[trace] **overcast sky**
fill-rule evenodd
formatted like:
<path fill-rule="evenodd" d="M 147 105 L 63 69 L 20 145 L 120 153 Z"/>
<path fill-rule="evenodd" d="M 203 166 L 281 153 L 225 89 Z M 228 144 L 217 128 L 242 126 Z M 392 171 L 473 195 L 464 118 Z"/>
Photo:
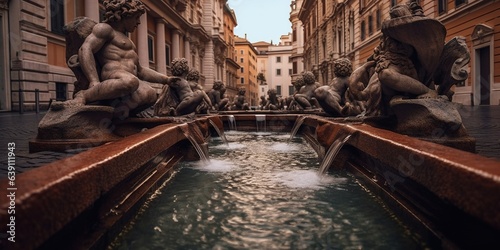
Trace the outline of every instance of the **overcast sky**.
<path fill-rule="evenodd" d="M 273 41 L 274 44 L 279 43 L 280 36 L 291 32 L 291 24 L 289 20 L 290 8 L 291 0 L 228 0 L 229 7 L 233 9 L 236 15 L 238 25 L 234 28 L 234 33 L 240 37 L 244 37 L 247 33 L 247 39 L 252 43 L 262 41 L 269 42 Z"/>

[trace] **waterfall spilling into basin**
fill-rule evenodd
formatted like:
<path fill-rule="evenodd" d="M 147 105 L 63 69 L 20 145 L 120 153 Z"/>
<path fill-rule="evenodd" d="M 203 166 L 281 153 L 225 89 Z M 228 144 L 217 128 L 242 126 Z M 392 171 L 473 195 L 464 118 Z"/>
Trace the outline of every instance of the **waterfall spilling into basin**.
<path fill-rule="evenodd" d="M 186 124 L 186 126 L 182 126 L 180 127 L 183 133 L 190 142 L 195 149 L 199 156 L 201 161 L 205 164 L 209 164 L 210 162 L 209 158 L 208 157 L 207 152 L 205 152 L 201 146 L 196 140 L 189 130 L 189 128 Z"/>
<path fill-rule="evenodd" d="M 229 129 L 232 130 L 237 130 L 236 121 L 235 117 L 233 116 L 235 115 L 229 115 L 228 118 Z"/>
<path fill-rule="evenodd" d="M 340 134 L 336 140 L 331 144 L 319 168 L 319 174 L 322 175 L 326 174 L 327 171 L 329 167 L 330 166 L 340 150 L 344 145 L 350 138 L 352 134 Z"/>
<path fill-rule="evenodd" d="M 261 131 L 259 129 L 260 125 L 263 125 L 263 131 L 266 131 L 266 115 L 255 115 L 256 123 L 257 132 Z"/>
<path fill-rule="evenodd" d="M 225 135 L 224 132 L 219 129 L 219 128 L 212 120 L 208 119 L 209 122 L 215 130 L 224 143 L 228 146 L 229 146 L 229 144 Z"/>
<path fill-rule="evenodd" d="M 305 119 L 308 116 L 301 116 L 297 118 L 295 123 L 291 131 L 291 134 L 289 139 L 288 142 L 290 142 L 294 137 L 297 133 L 299 129 L 303 123 Z"/>

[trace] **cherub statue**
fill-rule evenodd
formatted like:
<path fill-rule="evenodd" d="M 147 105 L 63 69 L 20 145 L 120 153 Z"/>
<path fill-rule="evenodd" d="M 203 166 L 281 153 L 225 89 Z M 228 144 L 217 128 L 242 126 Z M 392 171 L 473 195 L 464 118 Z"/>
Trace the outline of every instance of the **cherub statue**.
<path fill-rule="evenodd" d="M 224 110 L 229 102 L 229 98 L 224 98 L 223 94 L 225 94 L 221 91 L 225 91 L 224 84 L 222 81 L 215 81 L 213 84 L 212 88 L 208 93 L 208 95 L 210 99 L 211 100 L 215 110 L 221 111 Z"/>
<path fill-rule="evenodd" d="M 186 76 L 186 80 L 189 82 L 191 89 L 195 92 L 200 90 L 203 96 L 203 101 L 198 106 L 196 110 L 196 113 L 201 114 L 205 114 L 209 113 L 209 110 L 213 109 L 213 103 L 209 97 L 203 89 L 203 87 L 198 83 L 200 76 L 200 74 L 198 70 L 194 69 L 190 69 L 187 75 Z"/>
<path fill-rule="evenodd" d="M 301 109 L 297 106 L 299 106 L 294 99 L 294 95 L 299 92 L 299 91 L 305 84 L 302 76 L 300 76 L 296 79 L 296 81 L 291 83 L 293 84 L 295 90 L 294 94 L 285 98 L 285 105 L 287 106 L 286 109 L 289 110 L 297 110 Z"/>
<path fill-rule="evenodd" d="M 238 93 L 239 94 L 235 96 L 231 110 L 250 110 L 249 105 L 246 101 L 245 96 L 246 91 L 245 88 L 239 88 Z"/>
<path fill-rule="evenodd" d="M 347 115 L 349 109 L 343 109 L 346 102 L 345 95 L 349 86 L 349 77 L 352 72 L 352 66 L 351 61 L 345 58 L 334 60 L 333 65 L 333 70 L 336 77 L 331 81 L 328 85 L 319 87 L 314 91 L 315 96 L 323 110 L 327 113 L 334 116 L 343 116 Z"/>
<path fill-rule="evenodd" d="M 316 99 L 315 100 L 314 93 L 315 89 L 321 86 L 320 83 L 316 82 L 316 79 L 312 71 L 307 71 L 301 74 L 304 81 L 305 85 L 301 87 L 299 91 L 294 95 L 294 99 L 296 103 L 300 106 L 301 109 L 308 110 L 315 108 L 320 108 L 319 104 Z"/>
<path fill-rule="evenodd" d="M 276 89 L 269 89 L 268 92 L 268 101 L 265 109 L 270 110 L 281 110 L 283 107 L 283 103 L 282 99 L 277 96 L 277 92 Z"/>
<path fill-rule="evenodd" d="M 266 99 L 265 95 L 261 95 L 263 96 L 260 96 L 260 108 L 261 110 L 265 110 L 266 109 L 268 104 L 268 100 Z"/>
<path fill-rule="evenodd" d="M 165 86 L 158 100 L 155 105 L 155 114 L 159 116 L 171 115 L 175 116 L 184 115 L 194 112 L 203 101 L 209 102 L 207 104 L 211 106 L 211 104 L 206 94 L 203 90 L 197 89 L 193 90 L 190 83 L 185 79 L 189 72 L 189 68 L 187 60 L 184 58 L 177 58 L 172 61 L 172 75 L 177 77 L 175 81 L 169 82 L 168 86 Z"/>

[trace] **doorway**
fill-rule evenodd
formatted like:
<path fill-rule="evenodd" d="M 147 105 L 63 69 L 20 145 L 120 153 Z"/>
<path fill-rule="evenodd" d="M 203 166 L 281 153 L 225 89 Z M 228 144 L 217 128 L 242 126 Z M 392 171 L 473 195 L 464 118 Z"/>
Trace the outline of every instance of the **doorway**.
<path fill-rule="evenodd" d="M 9 61 L 8 54 L 8 39 L 7 19 L 6 10 L 0 10 L 0 111 L 6 111 L 10 110 L 10 83 L 8 61 Z"/>

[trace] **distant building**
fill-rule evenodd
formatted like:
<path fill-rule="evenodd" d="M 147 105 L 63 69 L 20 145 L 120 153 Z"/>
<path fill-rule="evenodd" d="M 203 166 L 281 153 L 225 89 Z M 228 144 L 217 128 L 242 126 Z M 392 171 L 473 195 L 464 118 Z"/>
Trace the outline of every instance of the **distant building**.
<path fill-rule="evenodd" d="M 293 95 L 293 86 L 291 81 L 292 69 L 292 41 L 291 34 L 281 35 L 279 44 L 275 45 L 264 42 L 252 43 L 258 52 L 258 73 L 261 73 L 265 76 L 266 84 L 260 86 L 259 93 L 260 96 L 267 96 L 267 90 L 272 89 L 276 89 L 278 96 L 286 96 Z"/>
<path fill-rule="evenodd" d="M 237 61 L 240 67 L 238 74 L 239 80 L 238 88 L 245 88 L 246 92 L 246 100 L 250 106 L 257 106 L 259 103 L 257 76 L 257 55 L 258 53 L 254 46 L 248 41 L 246 37 L 242 38 L 238 36 L 235 36 L 235 47 L 236 51 Z"/>
<path fill-rule="evenodd" d="M 302 56 L 304 63 L 305 70 L 311 70 L 317 73 L 319 83 L 326 84 L 334 77 L 331 67 L 333 61 L 342 57 L 348 58 L 352 61 L 355 68 L 364 63 L 379 43 L 382 22 L 389 18 L 389 10 L 394 5 L 408 2 L 400 0 L 383 1 L 363 0 L 340 0 L 336 1 L 318 0 L 304 0 L 302 1 L 292 1 L 292 10 L 290 17 L 292 24 L 297 23 L 296 15 L 303 25 L 304 37 L 304 51 Z M 457 36 L 464 36 L 471 56 L 469 79 L 459 86 L 455 87 L 453 101 L 468 105 L 500 105 L 500 30 L 500 2 L 488 0 L 472 0 L 440 1 L 419 0 L 426 16 L 441 21 L 447 30 L 446 42 Z M 293 62 L 301 53 L 297 51 L 293 53 Z"/>

